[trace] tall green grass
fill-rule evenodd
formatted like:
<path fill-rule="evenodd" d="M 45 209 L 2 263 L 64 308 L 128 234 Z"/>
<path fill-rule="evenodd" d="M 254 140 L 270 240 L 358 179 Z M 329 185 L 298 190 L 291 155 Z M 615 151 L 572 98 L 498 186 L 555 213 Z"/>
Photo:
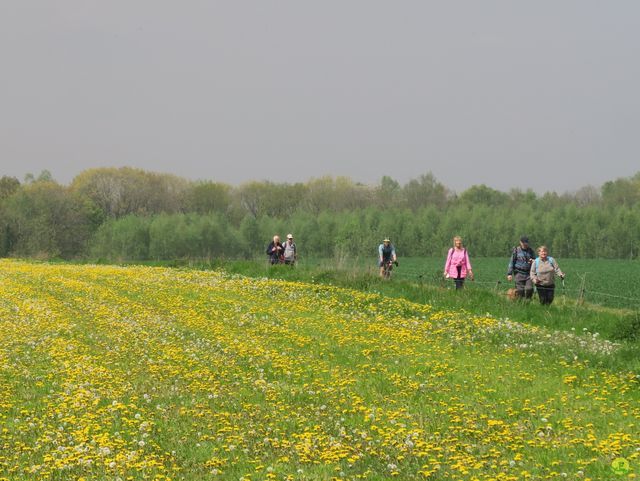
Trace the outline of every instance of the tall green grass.
<path fill-rule="evenodd" d="M 602 305 L 606 307 L 640 309 L 640 262 L 617 259 L 556 259 L 566 275 L 565 282 L 557 284 L 557 293 L 577 300 L 581 295 L 585 302 Z M 508 258 L 471 258 L 476 279 L 469 287 L 506 289 L 509 285 L 506 280 Z M 401 258 L 401 268 L 396 271 L 397 278 L 420 281 L 438 284 L 442 283 L 443 259 L 435 258 Z"/>

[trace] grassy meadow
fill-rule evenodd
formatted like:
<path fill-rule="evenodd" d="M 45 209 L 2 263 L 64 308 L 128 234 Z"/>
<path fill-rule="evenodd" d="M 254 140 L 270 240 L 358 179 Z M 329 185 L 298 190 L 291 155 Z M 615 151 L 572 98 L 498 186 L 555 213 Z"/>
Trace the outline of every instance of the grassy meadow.
<path fill-rule="evenodd" d="M 558 278 L 556 294 L 560 298 L 577 299 L 582 291 L 584 302 L 615 308 L 640 309 L 640 261 L 635 261 L 616 259 L 556 259 L 566 276 L 564 285 Z M 446 282 L 443 278 L 444 257 L 415 257 L 407 258 L 399 257 L 400 267 L 394 270 L 394 278 L 444 287 L 451 287 L 453 282 Z M 482 257 L 476 258 L 471 257 L 471 261 L 475 275 L 475 282 L 466 284 L 469 289 L 488 289 L 503 291 L 514 285 L 506 280 L 508 258 Z M 332 259 L 309 259 L 304 261 L 308 266 L 329 268 L 354 269 L 364 272 L 375 273 L 375 256 L 366 259 L 358 258 Z"/>
<path fill-rule="evenodd" d="M 640 309 L 640 262 L 616 259 L 556 259 L 566 276 L 564 286 L 558 278 L 557 285 L 557 295 L 577 300 L 582 287 L 584 302 L 617 308 Z M 506 281 L 507 258 L 476 258 L 471 260 L 476 277 L 475 283 L 469 283 L 469 287 L 474 288 L 505 289 L 512 286 Z M 407 258 L 396 271 L 397 278 L 435 283 L 441 283 L 444 260 L 437 258 Z"/>
<path fill-rule="evenodd" d="M 623 362 L 634 340 L 614 341 L 589 329 L 558 329 L 465 309 L 460 293 L 440 288 L 438 295 L 399 278 L 386 283 L 369 276 L 343 277 L 358 290 L 329 285 L 329 274 L 314 271 L 309 279 L 251 278 L 232 273 L 188 269 L 40 264 L 2 260 L 0 266 L 0 479 L 13 480 L 372 480 L 398 479 L 443 480 L 577 480 L 634 479 L 640 468 L 640 376 Z M 629 472 L 613 474 L 610 464 L 620 456 L 629 461 Z M 269 276 L 306 276 L 302 266 L 299 270 L 271 269 Z M 470 289 L 463 295 L 470 298 L 493 295 Z M 432 296 L 438 303 L 412 302 L 421 296 Z M 256 265 L 229 265 L 249 273 Z M 571 307 L 552 306 L 553 315 Z M 517 309 L 543 310 L 532 304 Z"/>
<path fill-rule="evenodd" d="M 558 283 L 554 303 L 550 306 L 541 306 L 535 297 L 531 302 L 511 302 L 505 295 L 508 288 L 514 285 L 506 281 L 504 259 L 483 258 L 473 259 L 476 281 L 466 283 L 464 290 L 457 292 L 453 287 L 453 281 L 445 281 L 442 276 L 442 260 L 432 258 L 401 258 L 399 268 L 394 269 L 392 282 L 380 281 L 374 261 L 369 260 L 342 259 L 305 259 L 292 269 L 286 266 L 269 266 L 263 259 L 251 261 L 217 261 L 212 264 L 200 264 L 193 267 L 208 269 L 224 269 L 229 272 L 250 276 L 335 285 L 431 305 L 445 309 L 460 310 L 477 315 L 489 314 L 497 318 L 508 319 L 560 331 L 589 333 L 613 341 L 628 341 L 615 358 L 598 359 L 611 367 L 629 366 L 640 370 L 640 312 L 635 297 L 634 278 L 640 283 L 640 263 L 627 263 L 620 261 L 571 259 L 560 264 L 567 274 L 565 285 Z M 609 307 L 599 303 L 586 282 L 583 304 L 577 301 L 579 290 L 573 288 L 589 272 L 597 273 L 599 281 L 600 299 L 609 300 Z M 623 286 L 620 273 L 627 266 L 631 277 Z"/>

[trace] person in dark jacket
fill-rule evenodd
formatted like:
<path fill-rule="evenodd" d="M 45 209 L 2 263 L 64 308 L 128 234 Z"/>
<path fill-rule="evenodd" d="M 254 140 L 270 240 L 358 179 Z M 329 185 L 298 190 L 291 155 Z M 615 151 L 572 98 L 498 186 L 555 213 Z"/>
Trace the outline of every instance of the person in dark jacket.
<path fill-rule="evenodd" d="M 275 235 L 270 243 L 267 248 L 266 252 L 269 257 L 271 265 L 277 264 L 283 261 L 284 247 L 280 241 L 280 237 L 277 235 Z"/>
<path fill-rule="evenodd" d="M 511 258 L 508 266 L 507 279 L 510 283 L 514 278 L 517 297 L 521 299 L 531 299 L 533 294 L 533 284 L 530 277 L 531 265 L 536 256 L 535 252 L 529 245 L 529 240 L 527 236 L 520 237 L 520 245 L 513 249 Z"/>

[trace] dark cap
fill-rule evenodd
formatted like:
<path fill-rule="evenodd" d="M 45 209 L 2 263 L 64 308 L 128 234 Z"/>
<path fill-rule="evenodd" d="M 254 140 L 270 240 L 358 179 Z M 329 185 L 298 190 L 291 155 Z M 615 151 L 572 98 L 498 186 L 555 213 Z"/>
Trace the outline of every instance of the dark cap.
<path fill-rule="evenodd" d="M 529 243 L 529 238 L 526 236 L 521 236 L 520 241 L 524 243 Z"/>

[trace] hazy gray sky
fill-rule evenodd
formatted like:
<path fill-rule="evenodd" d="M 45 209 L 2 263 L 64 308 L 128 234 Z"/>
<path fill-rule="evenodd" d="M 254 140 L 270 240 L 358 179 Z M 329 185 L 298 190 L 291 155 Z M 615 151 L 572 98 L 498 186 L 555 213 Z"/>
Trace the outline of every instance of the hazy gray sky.
<path fill-rule="evenodd" d="M 640 167 L 640 4 L 637 0 L 459 1 L 190 1 L 0 0 L 0 174 L 19 177 L 47 169 L 63 184 L 85 169 L 100 166 L 127 166 L 237 184 L 248 180 L 301 181 L 325 175 L 343 175 L 371 185 L 387 174 L 402 183 L 430 171 L 444 184 L 459 191 L 480 182 L 504 191 L 512 187 L 562 191 L 634 174 Z"/>

